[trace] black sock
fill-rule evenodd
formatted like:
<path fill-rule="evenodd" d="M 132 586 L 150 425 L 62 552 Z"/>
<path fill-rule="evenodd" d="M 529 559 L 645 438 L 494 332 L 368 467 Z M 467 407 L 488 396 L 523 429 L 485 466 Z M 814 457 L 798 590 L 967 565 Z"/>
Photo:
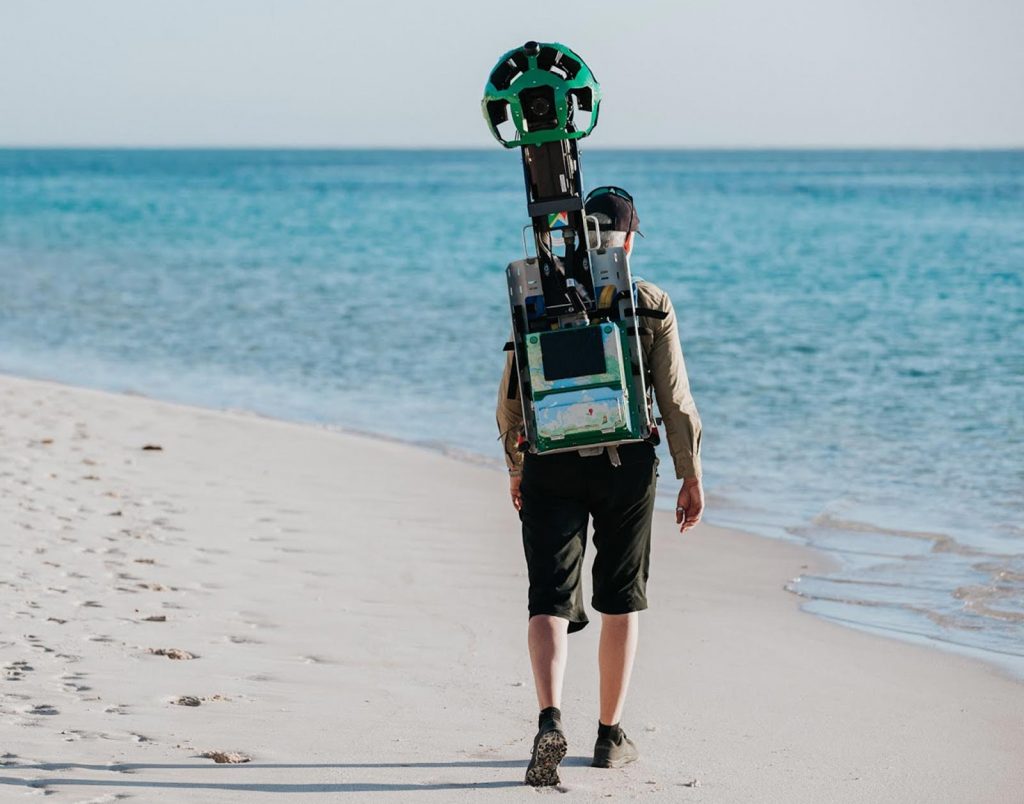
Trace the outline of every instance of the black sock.
<path fill-rule="evenodd" d="M 547 721 L 554 720 L 560 723 L 561 717 L 561 713 L 559 708 L 552 706 L 541 710 L 538 720 L 538 725 L 541 726 Z"/>
<path fill-rule="evenodd" d="M 606 725 L 599 721 L 598 736 L 600 738 L 609 738 L 616 743 L 621 741 L 621 731 L 620 724 Z"/>

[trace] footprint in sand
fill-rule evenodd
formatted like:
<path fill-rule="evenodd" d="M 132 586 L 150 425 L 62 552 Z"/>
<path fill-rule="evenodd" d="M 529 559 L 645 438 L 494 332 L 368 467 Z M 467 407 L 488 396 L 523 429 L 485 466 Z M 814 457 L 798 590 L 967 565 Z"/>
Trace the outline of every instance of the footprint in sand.
<path fill-rule="evenodd" d="M 102 736 L 98 733 L 80 729 L 61 730 L 59 733 L 66 742 L 77 741 L 84 739 L 96 739 Z"/>
<path fill-rule="evenodd" d="M 46 653 L 53 653 L 54 649 L 44 644 L 38 636 L 34 635 L 25 635 L 28 642 L 33 648 L 39 649 Z"/>
<path fill-rule="evenodd" d="M 19 660 L 10 663 L 4 666 L 5 680 L 12 681 L 18 681 L 23 680 L 25 674 L 34 670 L 34 668 L 27 661 Z"/>
<path fill-rule="evenodd" d="M 297 657 L 306 664 L 336 664 L 334 660 L 318 655 L 306 655 Z"/>
<path fill-rule="evenodd" d="M 196 655 L 184 650 L 176 648 L 148 648 L 147 652 L 155 655 L 162 656 L 176 660 L 189 660 L 197 658 Z"/>
<path fill-rule="evenodd" d="M 26 714 L 33 715 L 38 715 L 51 716 L 59 714 L 59 711 L 53 705 L 47 704 L 38 704 L 26 710 Z"/>
<path fill-rule="evenodd" d="M 199 755 L 202 757 L 212 759 L 219 764 L 230 764 L 245 763 L 251 761 L 250 757 L 240 752 L 208 751 Z"/>
<path fill-rule="evenodd" d="M 153 591 L 177 591 L 177 587 L 168 587 L 158 582 L 141 582 L 136 584 L 137 587 Z"/>
<path fill-rule="evenodd" d="M 259 640 L 250 637 L 233 635 L 229 635 L 227 638 L 232 644 L 263 644 L 263 642 Z"/>
<path fill-rule="evenodd" d="M 82 682 L 87 678 L 87 674 L 80 672 L 75 673 L 68 673 L 60 676 L 59 680 L 61 681 L 64 692 L 69 693 L 75 693 L 91 691 L 92 687 Z"/>
<path fill-rule="evenodd" d="M 222 548 L 218 548 L 202 546 L 197 546 L 195 551 L 216 555 L 228 555 L 231 551 Z"/>

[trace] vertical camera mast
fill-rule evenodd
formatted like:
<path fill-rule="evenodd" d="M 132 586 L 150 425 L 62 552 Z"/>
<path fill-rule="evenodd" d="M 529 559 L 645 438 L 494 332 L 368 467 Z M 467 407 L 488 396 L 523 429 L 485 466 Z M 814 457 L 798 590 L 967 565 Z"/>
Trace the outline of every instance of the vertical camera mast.
<path fill-rule="evenodd" d="M 509 397 L 521 394 L 525 435 L 519 448 L 539 453 L 608 446 L 612 455 L 616 445 L 650 438 L 653 422 L 644 370 L 635 299 L 626 251 L 622 248 L 602 248 L 598 221 L 585 215 L 582 177 L 577 142 L 591 133 L 597 123 L 601 94 L 600 85 L 584 61 L 564 44 L 530 42 L 503 55 L 491 72 L 482 99 L 483 116 L 495 138 L 506 148 L 520 148 L 535 255 L 512 263 L 506 268 L 514 338 L 506 347 L 515 353 L 516 380 L 508 388 Z"/>

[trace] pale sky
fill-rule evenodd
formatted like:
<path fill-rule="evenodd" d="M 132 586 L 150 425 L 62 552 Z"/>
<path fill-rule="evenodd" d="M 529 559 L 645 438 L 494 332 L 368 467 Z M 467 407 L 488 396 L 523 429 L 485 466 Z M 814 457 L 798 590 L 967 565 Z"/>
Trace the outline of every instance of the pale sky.
<path fill-rule="evenodd" d="M 483 122 L 478 104 L 488 73 L 502 53 L 530 39 L 565 42 L 587 60 L 605 90 L 600 122 L 590 147 L 1024 146 L 1024 0 L 738 0 L 545 2 L 281 0 L 0 0 L 0 145 L 295 146 L 496 147 Z"/>

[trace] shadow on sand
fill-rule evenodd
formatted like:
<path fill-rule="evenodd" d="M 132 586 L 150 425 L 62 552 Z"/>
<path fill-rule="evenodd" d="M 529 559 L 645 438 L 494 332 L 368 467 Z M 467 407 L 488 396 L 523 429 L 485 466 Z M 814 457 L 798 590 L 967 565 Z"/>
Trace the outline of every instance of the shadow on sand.
<path fill-rule="evenodd" d="M 62 777 L 26 779 L 0 775 L 0 784 L 38 789 L 62 786 L 84 786 L 130 788 L 216 790 L 279 793 L 351 793 L 513 788 L 523 786 L 521 779 L 503 781 L 417 783 L 413 782 L 385 782 L 261 783 L 197 781 L 151 781 L 120 778 L 106 779 L 81 779 Z M 401 769 L 502 768 L 526 770 L 525 760 L 465 760 L 446 762 L 430 762 L 281 764 L 249 763 L 228 765 L 124 763 L 106 765 L 71 763 L 0 764 L 0 771 L 26 770 L 45 771 L 83 770 L 132 774 L 147 770 L 179 769 L 193 771 L 229 772 L 234 770 L 261 769 L 330 769 L 347 770 Z M 590 765 L 589 757 L 566 757 L 562 766 Z"/>

